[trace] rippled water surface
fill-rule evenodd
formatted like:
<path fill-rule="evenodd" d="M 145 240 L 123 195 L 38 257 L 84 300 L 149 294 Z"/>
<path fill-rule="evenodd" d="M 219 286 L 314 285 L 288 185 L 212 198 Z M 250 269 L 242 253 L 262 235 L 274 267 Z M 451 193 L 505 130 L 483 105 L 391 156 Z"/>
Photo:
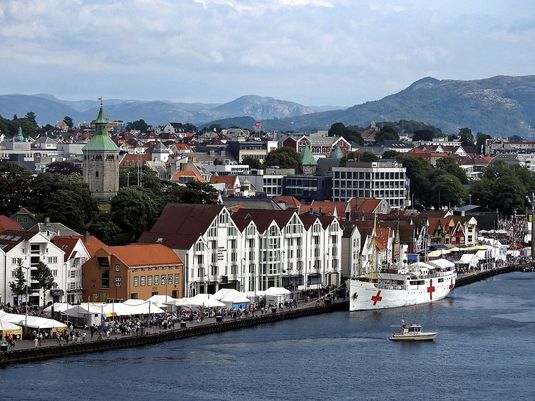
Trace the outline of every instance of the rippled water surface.
<path fill-rule="evenodd" d="M 281 322 L 248 329 L 165 343 L 148 347 L 79 356 L 8 367 L 0 370 L 0 399 L 4 400 L 237 400 L 446 400 L 535 400 L 535 273 L 511 273 L 456 289 L 447 299 L 434 304 L 375 312 L 341 312 Z M 422 323 L 424 330 L 440 331 L 436 342 L 414 344 L 389 342 L 388 337 L 396 329 L 402 317 L 408 322 Z"/>

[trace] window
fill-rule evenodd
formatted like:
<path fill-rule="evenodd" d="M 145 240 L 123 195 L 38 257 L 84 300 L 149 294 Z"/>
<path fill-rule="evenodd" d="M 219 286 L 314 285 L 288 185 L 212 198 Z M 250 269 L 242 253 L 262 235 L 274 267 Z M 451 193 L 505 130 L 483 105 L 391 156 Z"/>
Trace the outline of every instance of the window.
<path fill-rule="evenodd" d="M 177 272 L 174 276 L 174 284 L 179 284 L 180 282 L 180 278 L 178 273 Z"/>
<path fill-rule="evenodd" d="M 153 282 L 153 277 L 154 276 L 151 275 L 147 276 L 147 284 L 148 286 L 152 286 Z"/>
<path fill-rule="evenodd" d="M 159 285 L 159 275 L 155 275 L 154 278 L 154 285 Z"/>
<path fill-rule="evenodd" d="M 105 270 L 103 270 L 101 274 L 101 287 L 104 288 L 109 288 L 109 270 L 107 269 Z"/>
<path fill-rule="evenodd" d="M 58 260 L 57 256 L 53 256 L 55 257 L 48 257 L 48 263 L 51 264 L 56 264 Z"/>
<path fill-rule="evenodd" d="M 115 271 L 118 272 L 120 271 L 120 264 L 116 264 L 115 267 Z"/>
<path fill-rule="evenodd" d="M 138 287 L 139 283 L 139 279 L 136 275 L 133 279 L 133 285 L 134 287 Z"/>
<path fill-rule="evenodd" d="M 141 281 L 140 279 L 141 285 L 141 286 L 145 286 L 146 284 L 146 278 L 145 276 L 141 276 Z"/>
<path fill-rule="evenodd" d="M 12 258 L 12 264 L 17 265 L 22 262 L 22 258 Z"/>
<path fill-rule="evenodd" d="M 76 276 L 76 271 L 72 270 L 70 272 L 70 278 L 75 278 Z"/>
<path fill-rule="evenodd" d="M 168 274 L 168 277 L 167 278 L 168 284 L 173 284 L 173 276 L 172 274 Z"/>

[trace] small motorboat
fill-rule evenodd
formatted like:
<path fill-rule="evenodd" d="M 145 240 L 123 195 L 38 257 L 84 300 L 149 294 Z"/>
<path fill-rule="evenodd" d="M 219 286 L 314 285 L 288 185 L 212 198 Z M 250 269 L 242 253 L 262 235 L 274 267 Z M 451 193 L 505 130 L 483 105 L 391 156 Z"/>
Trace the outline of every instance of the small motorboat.
<path fill-rule="evenodd" d="M 422 326 L 418 324 L 414 324 L 406 325 L 402 319 L 401 325 L 401 329 L 399 332 L 395 332 L 390 338 L 390 340 L 395 341 L 433 341 L 438 334 L 438 332 L 422 332 Z"/>

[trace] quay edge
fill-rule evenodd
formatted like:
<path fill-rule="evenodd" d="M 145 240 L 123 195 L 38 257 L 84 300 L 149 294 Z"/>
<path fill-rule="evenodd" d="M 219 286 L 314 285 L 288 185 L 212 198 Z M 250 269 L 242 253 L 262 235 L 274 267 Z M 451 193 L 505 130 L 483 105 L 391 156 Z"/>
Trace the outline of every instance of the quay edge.
<path fill-rule="evenodd" d="M 345 311 L 349 309 L 349 301 L 340 301 L 335 303 L 292 310 L 287 310 L 275 313 L 267 314 L 245 319 L 211 323 L 139 336 L 125 337 L 56 346 L 9 351 L 0 353 L 0 368 L 11 364 L 31 362 L 74 355 L 108 351 L 112 350 L 150 345 L 158 343 L 233 330 L 246 328 L 287 319 L 293 319 L 325 313 L 339 311 Z M 460 287 L 501 274 L 516 271 L 521 271 L 532 265 L 510 265 L 498 269 L 488 270 L 461 277 L 456 281 L 456 287 Z"/>

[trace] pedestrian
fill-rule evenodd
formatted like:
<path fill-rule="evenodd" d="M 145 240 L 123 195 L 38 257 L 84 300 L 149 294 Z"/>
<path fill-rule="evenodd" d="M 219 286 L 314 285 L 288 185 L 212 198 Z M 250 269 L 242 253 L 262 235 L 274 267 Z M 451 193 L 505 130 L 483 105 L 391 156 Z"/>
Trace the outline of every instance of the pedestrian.
<path fill-rule="evenodd" d="M 36 349 L 39 345 L 39 340 L 37 336 L 36 336 L 34 340 L 35 347 Z"/>

